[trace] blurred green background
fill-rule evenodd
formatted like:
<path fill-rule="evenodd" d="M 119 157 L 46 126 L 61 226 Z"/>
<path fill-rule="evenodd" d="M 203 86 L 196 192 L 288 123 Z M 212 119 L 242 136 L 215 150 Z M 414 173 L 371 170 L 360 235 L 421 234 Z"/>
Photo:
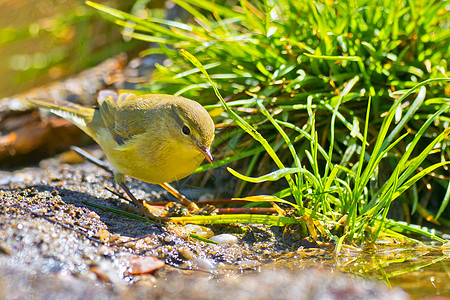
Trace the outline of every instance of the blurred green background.
<path fill-rule="evenodd" d="M 119 53 L 132 51 L 138 45 L 144 45 L 144 43 L 135 41 L 126 41 L 122 38 L 121 31 L 113 22 L 108 22 L 95 10 L 85 5 L 84 1 L 64 0 L 31 0 L 27 1 L 3 0 L 0 4 L 0 72 L 0 97 L 7 97 L 47 83 L 61 79 L 95 65 Z M 128 11 L 135 2 L 127 1 L 109 0 L 111 1 L 97 1 L 106 5 Z"/>

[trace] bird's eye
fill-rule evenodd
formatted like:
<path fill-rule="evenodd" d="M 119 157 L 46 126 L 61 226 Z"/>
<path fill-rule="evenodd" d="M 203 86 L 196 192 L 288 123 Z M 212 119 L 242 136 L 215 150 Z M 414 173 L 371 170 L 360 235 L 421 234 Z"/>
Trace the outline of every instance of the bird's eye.
<path fill-rule="evenodd" d="M 185 135 L 189 135 L 190 134 L 190 130 L 188 126 L 184 125 L 183 124 L 182 131 Z"/>

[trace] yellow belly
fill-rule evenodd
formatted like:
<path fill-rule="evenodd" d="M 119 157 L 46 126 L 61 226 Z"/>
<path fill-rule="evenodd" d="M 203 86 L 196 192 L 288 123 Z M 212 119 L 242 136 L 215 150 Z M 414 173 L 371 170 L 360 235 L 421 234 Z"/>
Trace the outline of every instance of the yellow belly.
<path fill-rule="evenodd" d="M 204 158 L 201 152 L 193 145 L 183 145 L 171 143 L 164 143 L 164 145 L 158 145 L 156 141 L 153 145 L 148 139 L 141 142 L 130 142 L 123 146 L 118 146 L 109 133 L 102 130 L 102 132 L 98 132 L 97 136 L 101 136 L 98 141 L 108 159 L 117 172 L 147 182 L 156 184 L 178 180 L 183 178 L 193 173 L 198 166 L 200 165 Z"/>

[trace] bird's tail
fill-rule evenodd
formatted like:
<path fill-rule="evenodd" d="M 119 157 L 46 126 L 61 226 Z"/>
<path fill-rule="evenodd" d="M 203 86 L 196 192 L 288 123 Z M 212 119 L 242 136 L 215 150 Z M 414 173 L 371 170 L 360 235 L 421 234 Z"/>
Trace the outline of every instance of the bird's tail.
<path fill-rule="evenodd" d="M 63 118 L 68 120 L 77 126 L 84 131 L 89 135 L 93 137 L 94 132 L 92 132 L 92 125 L 94 121 L 94 115 L 96 110 L 93 108 L 84 107 L 80 105 L 65 101 L 60 101 L 51 99 L 41 98 L 37 98 L 28 100 L 32 104 L 42 108 L 47 109 L 51 112 Z"/>

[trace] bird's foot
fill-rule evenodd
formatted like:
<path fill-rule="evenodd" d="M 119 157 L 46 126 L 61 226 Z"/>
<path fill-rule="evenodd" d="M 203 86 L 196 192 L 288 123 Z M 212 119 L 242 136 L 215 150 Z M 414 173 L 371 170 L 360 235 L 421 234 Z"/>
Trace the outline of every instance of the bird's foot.
<path fill-rule="evenodd" d="M 162 208 L 150 205 L 144 201 L 136 199 L 124 182 L 120 182 L 119 185 L 128 197 L 131 202 L 136 205 L 145 216 L 150 219 L 157 222 L 163 222 L 167 220 L 167 211 L 166 211 Z"/>
<path fill-rule="evenodd" d="M 189 212 L 193 212 L 194 213 L 199 210 L 199 207 L 193 202 L 188 199 L 183 195 L 180 193 L 173 187 L 169 184 L 167 183 L 163 183 L 159 185 L 169 192 L 169 193 L 178 199 L 179 199 L 182 204 L 187 208 L 188 208 Z"/>

